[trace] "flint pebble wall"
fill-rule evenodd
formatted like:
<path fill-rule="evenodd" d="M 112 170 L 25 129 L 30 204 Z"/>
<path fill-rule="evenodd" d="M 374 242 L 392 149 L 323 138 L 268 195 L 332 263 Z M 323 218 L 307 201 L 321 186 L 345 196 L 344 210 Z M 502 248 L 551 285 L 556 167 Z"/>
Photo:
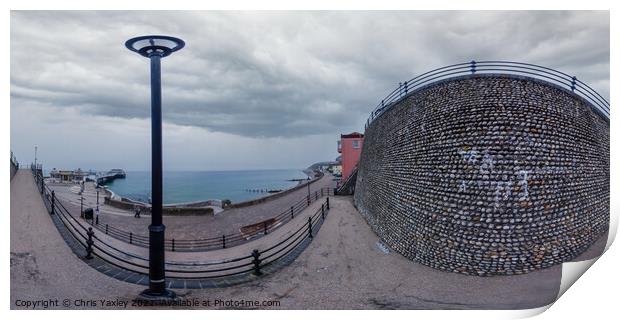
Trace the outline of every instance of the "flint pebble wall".
<path fill-rule="evenodd" d="M 355 205 L 379 237 L 394 250 L 414 261 L 440 270 L 480 276 L 523 274 L 571 260 L 584 251 L 609 228 L 609 122 L 582 99 L 569 91 L 538 80 L 508 75 L 472 75 L 442 81 L 417 91 L 399 102 L 370 124 L 366 130 L 354 196 Z"/>

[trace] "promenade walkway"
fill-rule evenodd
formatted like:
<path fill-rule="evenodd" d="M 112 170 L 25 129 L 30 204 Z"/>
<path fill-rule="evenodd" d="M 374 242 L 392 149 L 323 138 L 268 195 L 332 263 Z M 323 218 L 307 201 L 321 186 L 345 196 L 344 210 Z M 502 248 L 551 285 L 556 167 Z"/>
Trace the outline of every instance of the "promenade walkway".
<path fill-rule="evenodd" d="M 307 188 L 302 188 L 280 197 L 247 207 L 228 209 L 214 216 L 182 216 L 178 217 L 164 216 L 164 223 L 166 227 L 167 238 L 184 239 L 192 239 L 218 237 L 224 234 L 231 234 L 238 233 L 240 227 L 269 219 L 287 210 L 292 205 L 303 199 L 308 193 Z M 135 234 L 147 236 L 151 217 L 143 214 L 141 218 L 135 218 L 132 211 L 114 208 L 103 204 L 103 195 L 100 194 L 100 224 L 107 224 Z M 66 186 L 51 186 L 57 196 L 74 215 L 79 214 L 80 206 L 79 195 L 69 192 Z M 311 184 L 311 192 L 313 193 L 327 187 L 332 188 L 336 186 L 332 175 L 326 174 L 323 178 Z M 94 191 L 87 188 L 85 195 L 84 207 L 96 207 L 96 198 Z"/>
<path fill-rule="evenodd" d="M 478 277 L 442 272 L 415 263 L 381 246 L 379 240 L 353 206 L 350 197 L 332 197 L 330 211 L 323 225 L 307 248 L 291 264 L 275 273 L 259 278 L 254 281 L 229 287 L 204 289 L 179 289 L 175 291 L 183 298 L 237 300 L 279 301 L 278 308 L 289 309 L 439 309 L 533 308 L 545 305 L 554 300 L 560 287 L 561 265 L 524 275 L 492 277 Z M 105 276 L 87 265 L 73 254 L 59 235 L 43 205 L 29 172 L 21 169 L 11 183 L 11 307 L 15 308 L 15 299 L 80 298 L 85 299 L 98 298 L 131 300 L 145 287 L 130 284 Z M 600 241 L 589 250 L 598 251 L 605 241 Z"/>
<path fill-rule="evenodd" d="M 31 171 L 20 169 L 11 181 L 10 188 L 10 286 L 11 308 L 16 309 L 15 300 L 35 300 L 58 299 L 60 303 L 56 308 L 62 308 L 62 299 L 132 299 L 143 287 L 115 280 L 89 267 L 74 254 L 62 238 L 50 218 L 48 213 L 34 184 Z"/>

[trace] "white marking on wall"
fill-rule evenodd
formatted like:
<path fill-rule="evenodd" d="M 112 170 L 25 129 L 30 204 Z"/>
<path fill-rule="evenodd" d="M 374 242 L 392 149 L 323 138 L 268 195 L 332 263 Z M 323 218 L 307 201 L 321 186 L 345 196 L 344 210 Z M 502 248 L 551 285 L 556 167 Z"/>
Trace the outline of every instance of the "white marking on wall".
<path fill-rule="evenodd" d="M 495 195 L 494 200 L 494 207 L 496 211 L 500 206 L 500 202 L 509 200 L 512 194 L 512 192 L 513 182 L 507 182 L 499 181 L 497 183 L 494 195 Z"/>
<path fill-rule="evenodd" d="M 486 150 L 482 159 L 482 163 L 480 166 L 480 172 L 483 173 L 489 173 L 493 170 L 494 164 L 494 160 L 492 155 Z"/>
<path fill-rule="evenodd" d="M 467 150 L 469 151 L 462 150 L 458 150 L 458 152 L 468 164 L 476 164 L 478 156 L 478 151 L 474 150 Z"/>
<path fill-rule="evenodd" d="M 465 192 L 466 190 L 466 185 L 464 180 L 462 180 L 458 190 L 459 194 L 461 192 Z"/>
<path fill-rule="evenodd" d="M 518 174 L 520 175 L 520 179 L 518 183 L 520 187 L 520 199 L 518 199 L 522 201 L 524 200 L 528 200 L 529 196 L 528 187 L 528 176 L 529 172 L 525 170 L 521 170 Z"/>

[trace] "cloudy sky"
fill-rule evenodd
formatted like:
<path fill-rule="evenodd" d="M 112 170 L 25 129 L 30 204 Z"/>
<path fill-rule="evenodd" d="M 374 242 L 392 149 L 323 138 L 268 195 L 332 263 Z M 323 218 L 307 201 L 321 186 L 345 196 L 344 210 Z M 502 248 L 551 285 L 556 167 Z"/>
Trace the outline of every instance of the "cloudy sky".
<path fill-rule="evenodd" d="M 187 41 L 184 49 L 163 60 L 164 165 L 167 170 L 224 170 L 280 168 L 304 168 L 312 163 L 337 158 L 336 141 L 341 133 L 363 130 L 363 125 L 373 107 L 400 82 L 437 67 L 464 61 L 494 59 L 535 63 L 576 75 L 607 98 L 609 94 L 609 12 L 285 12 L 147 12 L 135 11 L 79 12 L 28 12 L 12 11 L 11 16 L 11 148 L 22 163 L 30 163 L 34 157 L 34 146 L 38 145 L 38 158 L 46 167 L 107 169 L 117 167 L 133 170 L 150 170 L 150 92 L 148 60 L 127 50 L 123 44 L 128 38 L 146 34 L 165 34 L 179 37 Z"/>

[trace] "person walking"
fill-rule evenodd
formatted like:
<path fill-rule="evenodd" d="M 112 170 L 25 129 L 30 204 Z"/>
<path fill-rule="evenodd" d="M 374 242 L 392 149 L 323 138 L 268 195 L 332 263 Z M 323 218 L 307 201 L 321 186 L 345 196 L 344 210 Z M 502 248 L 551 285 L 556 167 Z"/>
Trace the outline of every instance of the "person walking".
<path fill-rule="evenodd" d="M 140 206 L 136 205 L 135 207 L 134 205 L 134 213 L 135 211 L 134 217 L 136 218 L 140 218 L 141 210 Z"/>

